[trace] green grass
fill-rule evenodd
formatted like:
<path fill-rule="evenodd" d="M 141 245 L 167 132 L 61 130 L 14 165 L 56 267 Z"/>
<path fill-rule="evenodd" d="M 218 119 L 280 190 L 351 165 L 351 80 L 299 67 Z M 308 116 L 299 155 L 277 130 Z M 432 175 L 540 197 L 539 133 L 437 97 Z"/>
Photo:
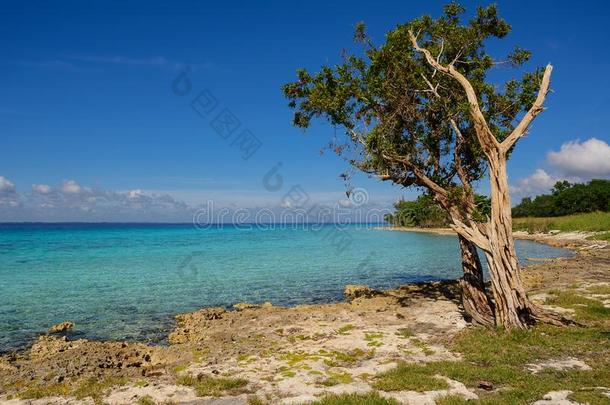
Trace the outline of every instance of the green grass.
<path fill-rule="evenodd" d="M 18 396 L 22 399 L 36 399 L 51 396 L 66 396 L 70 394 L 72 390 L 68 384 L 61 384 L 39 385 L 35 382 L 32 386 L 21 392 Z"/>
<path fill-rule="evenodd" d="M 399 391 L 408 390 L 424 392 L 425 391 L 445 389 L 449 388 L 447 382 L 442 379 L 435 377 L 431 367 L 425 364 L 413 364 L 401 363 L 395 368 L 386 372 L 378 374 L 373 384 L 374 388 L 385 391 Z"/>
<path fill-rule="evenodd" d="M 348 334 L 348 332 L 356 328 L 355 327 L 355 326 L 351 324 L 347 324 L 337 330 L 338 333 L 342 335 L 344 335 Z"/>
<path fill-rule="evenodd" d="M 590 299 L 573 293 L 568 291 L 553 291 L 553 296 L 548 300 L 548 304 L 568 308 L 574 309 L 579 319 L 590 321 L 597 321 L 595 320 L 610 318 L 610 308 L 605 307 L 602 302 L 594 299 Z"/>
<path fill-rule="evenodd" d="M 328 378 L 320 382 L 321 385 L 326 386 L 332 386 L 340 384 L 348 384 L 353 382 L 353 377 L 348 373 L 342 372 L 344 373 L 337 373 L 328 371 L 327 374 Z"/>
<path fill-rule="evenodd" d="M 152 398 L 148 395 L 147 395 L 138 399 L 138 405 L 156 405 L 156 404 Z"/>
<path fill-rule="evenodd" d="M 594 212 L 592 213 L 578 214 L 559 217 L 531 217 L 513 218 L 513 229 L 518 230 L 527 231 L 531 233 L 540 232 L 547 232 L 551 230 L 570 231 L 590 231 L 601 232 L 610 230 L 610 212 Z M 606 238 L 610 237 L 610 231 L 607 236 Z"/>
<path fill-rule="evenodd" d="M 90 397 L 97 403 L 101 403 L 101 398 L 103 394 L 112 387 L 116 385 L 123 385 L 127 383 L 126 379 L 109 378 L 102 379 L 90 378 L 80 383 L 72 393 L 77 399 L 82 399 Z"/>
<path fill-rule="evenodd" d="M 421 364 L 401 363 L 397 368 L 378 375 L 373 379 L 374 388 L 387 391 L 406 390 L 422 391 L 442 388 L 444 381 L 436 379 L 434 375 L 442 375 L 461 382 L 471 389 L 476 388 L 482 379 L 493 383 L 494 391 L 479 391 L 480 404 L 525 404 L 541 399 L 547 392 L 562 389 L 574 391 L 574 398 L 586 399 L 591 404 L 605 403 L 601 392 L 586 387 L 610 386 L 610 311 L 598 301 L 579 296 L 571 290 L 556 292 L 550 303 L 576 309 L 576 320 L 588 325 L 584 327 L 558 327 L 542 325 L 526 330 L 505 331 L 480 328 L 467 329 L 454 338 L 449 347 L 452 351 L 461 353 L 463 357 L 460 361 L 439 361 Z M 526 368 L 527 364 L 553 359 L 560 359 L 573 356 L 591 366 L 593 370 L 570 370 L 560 371 L 548 369 L 532 375 Z M 440 404 L 461 404 L 465 400 L 455 397 L 447 397 L 439 400 Z"/>
<path fill-rule="evenodd" d="M 587 289 L 590 293 L 597 294 L 610 295 L 610 284 L 598 284 L 600 285 L 596 285 L 588 287 Z"/>
<path fill-rule="evenodd" d="M 67 383 L 53 384 L 39 384 L 35 381 L 23 391 L 19 393 L 19 397 L 23 399 L 35 399 L 52 396 L 73 396 L 79 399 L 92 398 L 96 404 L 100 404 L 103 394 L 112 387 L 116 385 L 124 385 L 128 380 L 108 377 L 103 379 L 90 378 L 83 381 L 76 385 Z"/>
<path fill-rule="evenodd" d="M 396 333 L 396 335 L 400 337 L 406 339 L 415 336 L 415 333 L 409 329 L 407 328 L 400 328 Z"/>
<path fill-rule="evenodd" d="M 216 378 L 208 377 L 198 378 L 190 376 L 183 376 L 177 379 L 178 384 L 189 386 L 194 388 L 198 396 L 219 396 L 227 394 L 236 394 L 244 392 L 244 387 L 248 384 L 247 380 L 239 378 Z"/>
<path fill-rule="evenodd" d="M 469 404 L 473 402 L 471 401 L 466 400 L 463 396 L 459 395 L 448 395 L 436 399 L 435 401 L 436 405 L 460 405 Z"/>
<path fill-rule="evenodd" d="M 372 392 L 364 394 L 353 394 L 331 395 L 326 396 L 319 400 L 310 404 L 312 405 L 398 405 L 398 402 L 392 399 L 385 399 L 375 392 Z"/>
<path fill-rule="evenodd" d="M 591 240 L 599 240 L 610 241 L 610 232 L 603 232 L 603 233 L 591 236 L 590 236 L 586 239 Z"/>

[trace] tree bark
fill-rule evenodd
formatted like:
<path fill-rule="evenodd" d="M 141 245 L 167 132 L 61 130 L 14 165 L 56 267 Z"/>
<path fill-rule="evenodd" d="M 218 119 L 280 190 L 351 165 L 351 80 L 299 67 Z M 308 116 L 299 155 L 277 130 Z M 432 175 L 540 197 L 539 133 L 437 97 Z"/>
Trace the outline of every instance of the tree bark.
<path fill-rule="evenodd" d="M 486 293 L 483 274 L 483 269 L 475 245 L 462 236 L 459 236 L 462 264 L 464 275 L 460 280 L 460 284 L 462 292 L 462 302 L 464 310 L 473 323 L 485 326 L 494 326 L 495 322 L 493 304 Z"/>
<path fill-rule="evenodd" d="M 485 252 L 490 271 L 496 323 L 507 329 L 526 328 L 540 321 L 560 325 L 564 325 L 571 322 L 557 314 L 542 309 L 531 302 L 526 294 L 521 275 L 521 270 L 516 253 L 512 231 L 512 218 L 507 175 L 506 170 L 506 157 L 501 151 L 497 154 L 491 156 L 490 163 L 491 198 L 492 205 L 488 239 L 490 248 Z"/>

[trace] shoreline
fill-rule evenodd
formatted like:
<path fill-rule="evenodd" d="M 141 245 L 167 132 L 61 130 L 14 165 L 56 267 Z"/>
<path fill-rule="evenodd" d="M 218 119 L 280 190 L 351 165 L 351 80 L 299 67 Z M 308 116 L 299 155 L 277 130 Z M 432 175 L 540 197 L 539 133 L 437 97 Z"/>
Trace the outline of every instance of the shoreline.
<path fill-rule="evenodd" d="M 566 232 L 553 231 L 548 233 L 529 233 L 526 231 L 513 231 L 513 238 L 521 240 L 528 240 L 549 245 L 555 247 L 560 247 L 573 250 L 586 249 L 593 247 L 603 247 L 608 246 L 608 242 L 600 240 L 588 240 L 587 238 L 597 235 L 604 232 L 582 232 L 578 231 Z M 457 236 L 456 232 L 449 228 L 433 228 L 403 227 L 388 226 L 374 228 L 375 230 L 386 231 L 426 233 L 447 236 Z"/>
<path fill-rule="evenodd" d="M 15 404 L 29 403 L 13 398 L 32 382 L 55 387 L 55 391 L 42 391 L 44 398 L 60 392 L 71 393 L 67 386 L 91 378 L 108 381 L 108 386 L 95 388 L 103 391 L 104 404 L 136 403 L 138 399 L 148 396 L 159 402 L 170 400 L 185 402 L 199 400 L 197 385 L 187 384 L 189 376 L 208 378 L 242 379 L 247 382 L 243 387 L 211 393 L 245 405 L 253 393 L 288 403 L 301 403 L 314 400 L 325 393 L 364 392 L 372 388 L 368 376 L 389 370 L 401 362 L 455 361 L 458 357 L 445 347 L 451 339 L 469 327 L 461 312 L 456 280 L 450 281 L 409 284 L 382 291 L 360 289 L 361 296 L 340 302 L 286 307 L 246 304 L 238 305 L 231 311 L 221 308 L 205 308 L 176 316 L 177 325 L 169 335 L 169 346 L 156 346 L 140 343 L 67 339 L 65 335 L 42 334 L 30 348 L 0 357 L 0 400 Z M 588 241 L 581 235 L 519 235 L 519 237 L 575 250 L 574 256 L 547 260 L 524 268 L 523 276 L 531 296 L 543 296 L 551 288 L 563 288 L 575 283 L 610 282 L 610 249 L 596 241 Z M 398 399 L 392 392 L 386 394 L 395 399 L 427 402 L 437 394 L 404 394 Z M 476 393 L 459 384 L 454 384 L 445 392 L 472 398 Z M 73 395 L 67 399 L 58 398 L 56 404 L 75 403 Z M 428 229 L 426 233 L 438 233 L 439 229 Z M 385 229 L 383 230 L 414 231 L 410 229 Z"/>
<path fill-rule="evenodd" d="M 584 246 L 587 242 L 583 237 L 591 234 L 583 234 L 581 238 L 563 238 L 559 240 L 553 240 L 558 236 L 540 234 L 528 235 L 523 232 L 518 235 L 516 233 L 514 238 L 528 240 L 574 251 L 577 246 Z M 218 308 L 213 306 L 202 306 L 186 312 L 179 312 L 169 316 L 162 324 L 164 325 L 173 324 L 173 329 L 164 329 L 163 338 L 154 341 L 143 338 L 138 339 L 126 338 L 120 342 L 136 343 L 164 347 L 169 345 L 168 339 L 175 327 L 174 320 L 182 315 L 209 308 Z M 374 230 L 425 233 L 446 236 L 455 236 L 456 234 L 451 228 L 388 227 L 370 228 Z M 431 283 L 455 283 L 459 278 L 448 278 L 444 279 L 438 278 L 425 281 L 408 281 L 404 284 L 399 284 L 392 287 L 382 288 L 383 292 L 402 288 L 406 286 L 416 286 Z M 27 342 L 15 347 L 0 351 L 0 356 L 29 351 L 38 338 L 48 333 L 41 332 Z M 344 298 L 331 298 L 307 304 L 276 305 L 280 308 L 291 308 L 309 305 L 331 305 L 343 302 Z M 217 307 L 225 308 L 227 312 L 233 311 L 244 304 L 256 308 L 269 302 L 240 302 L 229 304 L 221 304 Z M 96 338 L 80 333 L 75 335 L 67 334 L 68 338 L 78 336 L 86 340 L 99 342 L 116 341 L 111 338 Z M 538 258 L 525 258 L 530 262 L 529 266 L 535 263 L 548 261 L 569 256 L 559 256 L 561 257 Z"/>

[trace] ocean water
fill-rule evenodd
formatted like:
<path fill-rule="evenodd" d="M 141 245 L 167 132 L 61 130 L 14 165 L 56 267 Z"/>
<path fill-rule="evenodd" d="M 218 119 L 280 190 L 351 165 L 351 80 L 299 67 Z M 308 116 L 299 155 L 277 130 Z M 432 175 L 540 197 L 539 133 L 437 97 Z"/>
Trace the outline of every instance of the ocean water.
<path fill-rule="evenodd" d="M 225 226 L 199 230 L 191 225 L 81 224 L 0 224 L 0 352 L 25 346 L 55 323 L 69 319 L 77 324 L 72 336 L 100 339 L 123 339 L 162 343 L 171 329 L 174 315 L 208 306 L 227 306 L 243 301 L 256 303 L 270 301 L 278 305 L 340 301 L 345 284 L 366 284 L 378 288 L 387 288 L 410 282 L 456 278 L 461 273 L 457 241 L 455 237 L 418 233 L 380 231 L 372 226 L 350 225 L 340 229 L 333 225 L 288 227 L 265 229 Z M 516 241 L 520 259 L 566 256 L 568 251 L 528 241 Z"/>

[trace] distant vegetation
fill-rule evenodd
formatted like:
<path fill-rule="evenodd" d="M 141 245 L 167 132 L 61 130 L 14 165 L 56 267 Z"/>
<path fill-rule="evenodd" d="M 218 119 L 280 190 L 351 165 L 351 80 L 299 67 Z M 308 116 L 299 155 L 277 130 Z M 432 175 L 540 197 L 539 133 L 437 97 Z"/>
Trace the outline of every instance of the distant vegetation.
<path fill-rule="evenodd" d="M 540 195 L 534 198 L 525 198 L 516 206 L 512 209 L 514 230 L 526 230 L 530 232 L 545 232 L 550 230 L 573 231 L 610 231 L 610 180 L 592 180 L 588 183 L 579 183 L 573 184 L 566 181 L 557 182 L 549 194 Z M 394 204 L 395 213 L 386 215 L 385 220 L 395 226 L 432 228 L 449 226 L 451 222 L 449 217 L 446 213 L 436 202 L 430 194 L 423 194 L 413 201 L 400 200 Z M 477 195 L 476 200 L 477 208 L 475 220 L 484 222 L 490 210 L 490 202 L 488 197 Z"/>
<path fill-rule="evenodd" d="M 577 214 L 560 217 L 526 217 L 513 219 L 513 229 L 527 231 L 531 233 L 542 232 L 547 232 L 551 230 L 568 231 L 589 231 L 594 232 L 610 230 L 610 212 L 595 212 L 591 213 Z"/>
<path fill-rule="evenodd" d="M 431 228 L 446 227 L 450 225 L 451 221 L 447 213 L 436 202 L 430 194 L 423 194 L 413 201 L 400 200 L 394 204 L 395 210 L 394 214 L 389 214 L 385 216 L 385 220 L 395 226 Z M 490 210 L 490 202 L 489 197 L 478 195 L 475 198 L 477 208 L 475 215 L 484 221 Z"/>
<path fill-rule="evenodd" d="M 385 220 L 395 226 L 414 227 L 445 227 L 449 225 L 449 216 L 434 201 L 430 195 L 424 194 L 418 197 L 415 201 L 400 200 L 394 204 L 395 210 L 394 214 L 387 214 Z"/>
<path fill-rule="evenodd" d="M 512 210 L 513 217 L 551 217 L 562 216 L 581 213 L 588 213 L 598 211 L 606 212 L 610 211 L 610 180 L 592 180 L 587 184 L 582 183 L 572 184 L 566 181 L 557 182 L 553 188 L 550 194 L 539 195 L 533 199 L 529 198 L 525 198 L 516 206 Z"/>

